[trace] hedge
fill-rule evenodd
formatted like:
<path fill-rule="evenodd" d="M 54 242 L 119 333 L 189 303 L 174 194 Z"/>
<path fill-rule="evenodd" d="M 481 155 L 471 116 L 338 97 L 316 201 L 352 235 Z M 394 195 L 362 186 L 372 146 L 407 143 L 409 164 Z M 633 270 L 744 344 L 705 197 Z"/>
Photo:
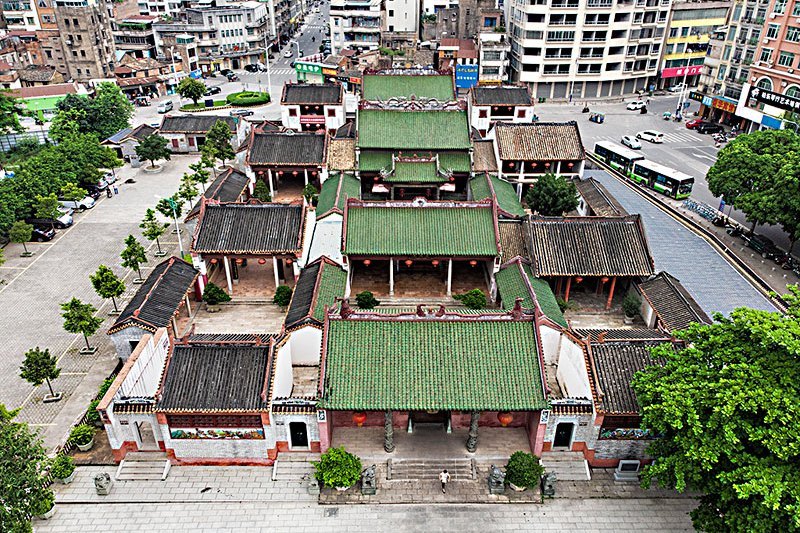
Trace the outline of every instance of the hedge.
<path fill-rule="evenodd" d="M 241 91 L 243 92 L 233 93 L 227 96 L 226 99 L 229 104 L 237 106 L 253 106 L 266 104 L 270 102 L 270 97 L 269 93 L 263 92 Z"/>

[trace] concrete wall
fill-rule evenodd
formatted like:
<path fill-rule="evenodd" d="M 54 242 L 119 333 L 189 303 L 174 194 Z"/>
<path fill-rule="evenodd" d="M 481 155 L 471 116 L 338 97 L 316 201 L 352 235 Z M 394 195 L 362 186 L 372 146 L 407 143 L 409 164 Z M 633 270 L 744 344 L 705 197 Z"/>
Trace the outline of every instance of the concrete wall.
<path fill-rule="evenodd" d="M 271 427 L 267 425 L 262 426 L 265 438 L 260 440 L 252 439 L 173 439 L 170 435 L 170 428 L 165 424 L 161 424 L 161 430 L 164 436 L 165 446 L 169 454 L 177 463 L 218 464 L 257 464 L 261 463 L 272 464 L 269 451 L 275 448 L 275 442 Z M 240 431 L 249 431 L 258 428 L 241 428 Z M 225 428 L 235 431 L 235 428 Z"/>
<path fill-rule="evenodd" d="M 305 326 L 291 332 L 287 344 L 290 348 L 291 358 L 292 365 L 317 365 L 320 361 L 322 338 L 322 330 L 316 327 L 310 326 Z"/>
<path fill-rule="evenodd" d="M 150 333 L 135 326 L 131 326 L 114 333 L 110 335 L 111 339 L 115 346 L 118 357 L 124 362 L 129 358 L 133 350 L 130 343 L 132 341 L 139 342 L 145 334 Z"/>
<path fill-rule="evenodd" d="M 574 426 L 571 446 L 571 450 L 579 451 L 587 448 L 587 443 L 591 443 L 596 439 L 594 422 L 592 413 L 580 414 L 563 414 L 555 413 L 551 411 L 549 417 L 544 434 L 544 451 L 550 451 L 552 447 L 557 425 L 561 423 L 572 423 Z"/>
<path fill-rule="evenodd" d="M 563 337 L 560 346 L 557 373 L 557 378 L 565 397 L 576 398 L 592 398 L 591 389 L 583 351 L 581 347 L 569 338 Z"/>
<path fill-rule="evenodd" d="M 647 440 L 596 440 L 594 451 L 594 459 L 599 460 L 606 460 L 611 459 L 617 462 L 622 459 L 637 459 L 641 460 L 649 458 L 645 452 L 646 447 L 653 441 Z"/>
<path fill-rule="evenodd" d="M 279 397 L 287 397 L 291 396 L 293 386 L 292 357 L 291 351 L 288 343 L 280 347 L 275 355 L 276 359 L 272 390 L 272 399 Z"/>
<path fill-rule="evenodd" d="M 317 414 L 281 414 L 275 413 L 272 418 L 276 447 L 279 452 L 288 451 L 319 451 L 320 447 L 320 429 L 317 420 Z M 301 422 L 306 425 L 308 437 L 309 447 L 304 447 L 296 448 L 292 446 L 290 435 L 290 422 Z"/>

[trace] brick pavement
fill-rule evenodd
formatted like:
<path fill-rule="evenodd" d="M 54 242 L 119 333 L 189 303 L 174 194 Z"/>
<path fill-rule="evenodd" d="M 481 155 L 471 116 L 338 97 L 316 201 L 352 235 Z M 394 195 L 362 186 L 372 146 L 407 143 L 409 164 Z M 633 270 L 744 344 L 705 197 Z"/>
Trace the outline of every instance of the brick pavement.
<path fill-rule="evenodd" d="M 42 429 L 46 445 L 51 449 L 65 435 L 73 421 L 80 417 L 103 378 L 116 366 L 116 355 L 105 331 L 110 323 L 109 318 L 90 341 L 101 349 L 94 356 L 82 356 L 77 353 L 84 339 L 63 331 L 59 305 L 74 296 L 99 308 L 99 316 L 106 317 L 111 304 L 102 300 L 95 294 L 88 277 L 101 263 L 112 267 L 119 276 L 128 275 L 118 264 L 123 239 L 130 233 L 142 239 L 138 225 L 146 209 L 158 202 L 154 195 L 168 196 L 176 190 L 181 176 L 195 157 L 177 157 L 168 163 L 163 174 L 149 175 L 126 166 L 117 172 L 120 194 L 112 198 L 102 197 L 94 209 L 74 216 L 76 221 L 71 228 L 59 231 L 58 237 L 52 242 L 28 245 L 36 254 L 30 259 L 18 258 L 22 245 L 11 244 L 4 251 L 9 260 L 0 275 L 7 283 L 0 285 L 0 323 L 6 327 L 4 342 L 0 349 L 0 402 L 11 408 L 24 406 L 19 419 Z M 65 393 L 62 402 L 44 405 L 40 402 L 47 385 L 34 389 L 17 374 L 25 351 L 36 346 L 45 347 L 58 356 L 62 374 L 53 382 L 54 388 Z M 174 236 L 168 234 L 162 245 L 171 250 L 177 246 Z M 137 289 L 130 284 L 121 304 Z M 148 254 L 151 261 L 143 270 L 144 275 L 155 264 L 154 258 Z M 136 183 L 124 183 L 131 178 Z"/>

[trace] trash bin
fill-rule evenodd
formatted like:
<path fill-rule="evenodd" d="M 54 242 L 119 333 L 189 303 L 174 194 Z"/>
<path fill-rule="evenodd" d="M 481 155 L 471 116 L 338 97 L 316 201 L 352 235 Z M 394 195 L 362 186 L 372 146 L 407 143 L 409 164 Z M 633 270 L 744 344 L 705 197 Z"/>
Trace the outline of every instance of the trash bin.
<path fill-rule="evenodd" d="M 209 108 L 214 107 L 214 100 L 210 98 L 206 99 L 205 98 L 204 104 L 205 102 L 205 107 Z"/>

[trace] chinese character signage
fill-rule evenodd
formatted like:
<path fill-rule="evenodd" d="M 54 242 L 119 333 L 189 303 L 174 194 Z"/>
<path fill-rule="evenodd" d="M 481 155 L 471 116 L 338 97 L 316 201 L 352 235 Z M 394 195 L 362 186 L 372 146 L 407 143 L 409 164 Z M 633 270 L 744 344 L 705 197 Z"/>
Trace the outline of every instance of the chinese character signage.
<path fill-rule="evenodd" d="M 322 74 L 322 69 L 321 65 L 316 64 L 297 61 L 295 64 L 295 69 L 297 73 L 318 74 Z"/>
<path fill-rule="evenodd" d="M 749 98 L 768 105 L 793 112 L 800 112 L 800 99 L 782 94 L 777 93 L 758 87 L 751 87 Z"/>
<path fill-rule="evenodd" d="M 456 65 L 455 72 L 455 83 L 457 88 L 462 89 L 468 89 L 478 84 L 478 65 Z"/>
<path fill-rule="evenodd" d="M 702 73 L 703 65 L 694 65 L 686 67 L 676 67 L 666 68 L 662 70 L 661 74 L 661 78 L 664 79 L 679 77 L 688 76 L 698 75 Z"/>
<path fill-rule="evenodd" d="M 736 109 L 736 104 L 716 97 L 713 101 L 712 106 L 714 108 L 720 109 L 726 112 L 735 113 Z"/>

